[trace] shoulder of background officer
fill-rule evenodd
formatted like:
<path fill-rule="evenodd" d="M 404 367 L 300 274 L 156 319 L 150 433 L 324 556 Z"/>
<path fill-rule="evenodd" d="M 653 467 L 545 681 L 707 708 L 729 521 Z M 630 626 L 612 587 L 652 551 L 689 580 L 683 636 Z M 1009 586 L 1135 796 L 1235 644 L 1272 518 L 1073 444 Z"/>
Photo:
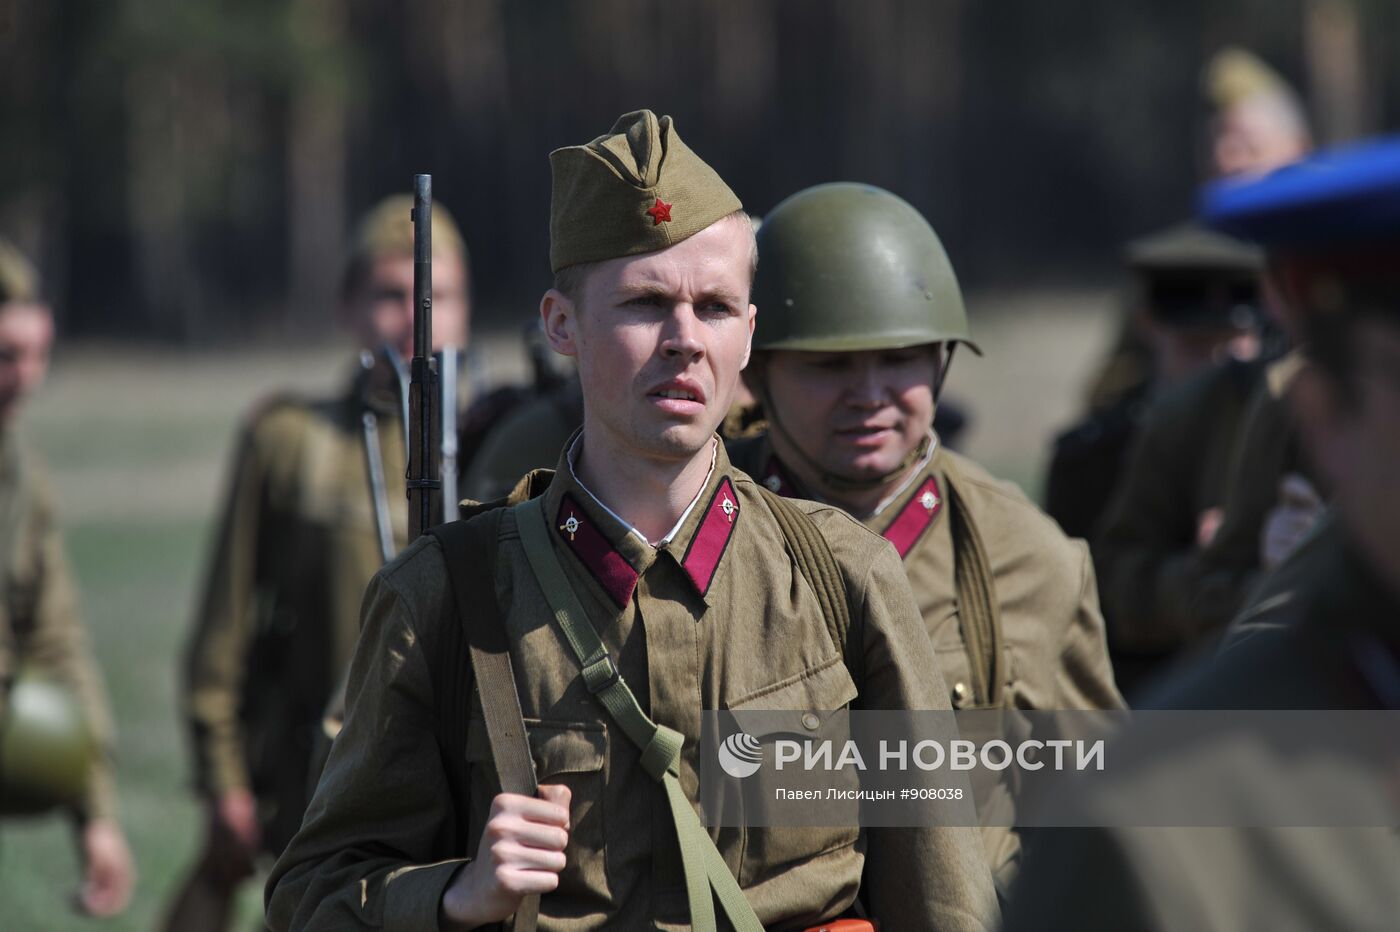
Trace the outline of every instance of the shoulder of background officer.
<path fill-rule="evenodd" d="M 1150 408 L 1136 442 L 1120 487 L 1092 546 L 1103 604 L 1113 640 L 1125 648 L 1149 650 L 1176 645 L 1189 625 L 1187 583 L 1199 558 L 1197 535 L 1201 513 L 1221 505 L 1246 402 L 1260 376 L 1261 365 L 1233 361 L 1216 366 L 1166 393 Z"/>

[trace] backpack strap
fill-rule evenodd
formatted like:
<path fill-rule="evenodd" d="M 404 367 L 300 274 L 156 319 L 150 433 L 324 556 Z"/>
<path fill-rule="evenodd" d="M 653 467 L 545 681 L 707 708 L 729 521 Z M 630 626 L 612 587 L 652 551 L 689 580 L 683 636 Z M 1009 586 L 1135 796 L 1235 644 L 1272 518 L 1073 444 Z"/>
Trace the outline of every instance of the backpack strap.
<path fill-rule="evenodd" d="M 717 928 L 713 899 L 717 900 L 735 932 L 763 932 L 763 927 L 681 787 L 678 763 L 685 738 L 679 732 L 656 723 L 647 715 L 619 671 L 569 583 L 550 540 L 550 532 L 540 499 L 533 499 L 516 506 L 517 523 L 529 565 L 578 664 L 588 691 L 598 700 L 621 731 L 641 750 L 641 766 L 665 791 L 678 840 L 690 912 L 691 927 L 698 932 L 714 932 Z"/>
<path fill-rule="evenodd" d="M 470 807 L 467 801 L 466 740 L 472 685 L 480 697 L 490 748 L 503 793 L 537 796 L 538 785 L 518 695 L 501 611 L 495 597 L 494 560 L 502 510 L 496 508 L 484 511 L 473 520 L 452 522 L 429 529 L 442 549 L 459 625 L 447 625 L 444 640 L 436 655 L 435 691 L 441 744 L 450 778 L 464 790 L 460 797 L 459 825 L 464 825 Z M 513 929 L 533 931 L 537 923 L 539 896 L 526 897 L 515 912 Z"/>
<path fill-rule="evenodd" d="M 850 644 L 852 614 L 844 577 L 827 540 L 810 516 L 794 502 L 760 485 L 756 485 L 778 523 L 788 550 L 799 572 L 816 594 L 833 646 L 841 655 L 859 692 L 863 684 L 864 660 L 863 644 Z"/>

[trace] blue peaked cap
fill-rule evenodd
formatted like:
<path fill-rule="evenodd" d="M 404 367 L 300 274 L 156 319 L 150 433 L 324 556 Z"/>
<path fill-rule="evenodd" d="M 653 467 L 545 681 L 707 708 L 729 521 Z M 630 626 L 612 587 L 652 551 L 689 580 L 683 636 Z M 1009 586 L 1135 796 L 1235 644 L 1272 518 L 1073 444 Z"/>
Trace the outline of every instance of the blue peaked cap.
<path fill-rule="evenodd" d="M 1383 241 L 1400 242 L 1400 136 L 1390 136 L 1324 151 L 1254 180 L 1226 179 L 1205 186 L 1199 201 L 1202 222 L 1216 230 L 1269 247 L 1304 251 Z"/>

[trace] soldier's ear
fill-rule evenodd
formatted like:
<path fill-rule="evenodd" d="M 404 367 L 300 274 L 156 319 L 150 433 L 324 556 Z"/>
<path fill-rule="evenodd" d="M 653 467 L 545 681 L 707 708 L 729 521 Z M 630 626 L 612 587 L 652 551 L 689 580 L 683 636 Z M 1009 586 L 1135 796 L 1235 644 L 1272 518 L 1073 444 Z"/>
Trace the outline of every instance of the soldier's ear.
<path fill-rule="evenodd" d="M 541 301 L 540 312 L 544 333 L 554 351 L 566 356 L 578 356 L 577 335 L 577 311 L 574 301 L 559 290 L 552 288 L 546 292 Z"/>
<path fill-rule="evenodd" d="M 743 360 L 741 366 L 741 370 L 748 366 L 752 358 L 752 352 L 753 336 L 755 331 L 756 315 L 757 310 L 755 305 L 749 304 L 747 313 L 748 319 L 748 330 L 746 346 Z"/>

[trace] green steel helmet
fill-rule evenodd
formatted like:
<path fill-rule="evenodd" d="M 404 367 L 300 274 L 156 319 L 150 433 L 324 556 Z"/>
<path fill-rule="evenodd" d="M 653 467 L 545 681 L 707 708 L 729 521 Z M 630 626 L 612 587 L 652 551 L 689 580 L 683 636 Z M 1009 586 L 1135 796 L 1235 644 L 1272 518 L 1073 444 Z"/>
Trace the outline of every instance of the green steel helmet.
<path fill-rule="evenodd" d="M 4 719 L 0 723 L 0 815 L 25 815 L 79 803 L 85 791 L 96 752 L 96 746 L 76 696 L 68 689 L 36 671 L 23 669 L 12 684 L 5 704 Z"/>
<path fill-rule="evenodd" d="M 935 231 L 914 207 L 890 192 L 865 184 L 830 182 L 791 195 L 766 215 L 757 236 L 760 260 L 752 297 L 758 311 L 754 341 L 755 350 L 846 351 L 888 349 L 952 341 L 966 343 L 980 353 L 971 341 L 962 296 L 953 268 Z"/>

